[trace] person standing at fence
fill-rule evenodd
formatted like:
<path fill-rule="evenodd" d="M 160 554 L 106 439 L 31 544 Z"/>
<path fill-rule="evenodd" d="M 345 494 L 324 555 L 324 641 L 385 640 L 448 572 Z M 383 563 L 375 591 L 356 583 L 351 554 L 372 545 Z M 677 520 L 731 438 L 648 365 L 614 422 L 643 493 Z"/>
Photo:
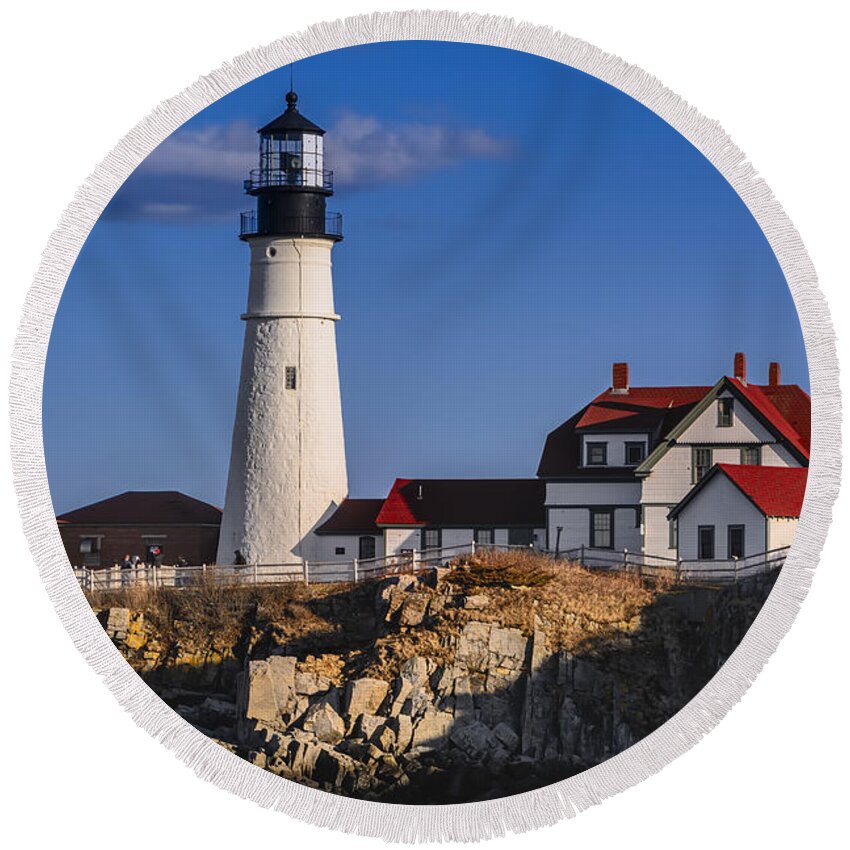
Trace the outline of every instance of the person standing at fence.
<path fill-rule="evenodd" d="M 132 576 L 133 562 L 129 553 L 124 556 L 120 566 L 121 572 L 121 586 L 125 587 L 130 585 Z"/>

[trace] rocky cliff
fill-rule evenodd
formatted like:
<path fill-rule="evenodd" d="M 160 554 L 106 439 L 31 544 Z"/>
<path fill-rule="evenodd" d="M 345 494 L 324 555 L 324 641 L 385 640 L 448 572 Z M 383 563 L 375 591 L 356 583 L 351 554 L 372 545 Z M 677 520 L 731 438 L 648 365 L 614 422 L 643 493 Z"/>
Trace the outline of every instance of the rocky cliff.
<path fill-rule="evenodd" d="M 265 619 L 258 605 L 247 611 L 238 636 L 226 646 L 200 643 L 191 623 L 177 622 L 178 638 L 164 641 L 145 614 L 112 607 L 101 612 L 102 622 L 124 654 L 171 705 L 199 728 L 259 767 L 312 786 L 347 795 L 409 803 L 463 802 L 513 794 L 570 776 L 616 754 L 663 723 L 705 684 L 741 639 L 770 589 L 770 581 L 730 589 L 650 587 L 628 577 L 597 577 L 577 568 L 532 579 L 530 585 L 515 585 L 469 566 L 385 579 L 354 588 L 340 588 L 294 603 L 289 618 Z"/>

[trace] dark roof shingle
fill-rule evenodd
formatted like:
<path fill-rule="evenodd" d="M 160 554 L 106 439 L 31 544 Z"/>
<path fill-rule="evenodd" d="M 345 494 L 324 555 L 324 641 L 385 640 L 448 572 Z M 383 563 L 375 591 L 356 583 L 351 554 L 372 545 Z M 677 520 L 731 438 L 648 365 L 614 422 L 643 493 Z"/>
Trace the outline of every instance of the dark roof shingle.
<path fill-rule="evenodd" d="M 379 530 L 376 524 L 376 518 L 384 503 L 384 499 L 356 499 L 346 498 L 339 506 L 332 516 L 324 523 L 316 529 L 315 534 L 378 534 Z"/>
<path fill-rule="evenodd" d="M 176 491 L 129 491 L 59 515 L 56 520 L 62 524 L 109 525 L 195 525 L 200 524 L 219 525 L 221 521 L 221 509 Z"/>
<path fill-rule="evenodd" d="M 379 525 L 401 525 L 475 528 L 480 527 L 543 527 L 545 523 L 545 483 L 536 479 L 397 479 L 376 520 Z"/>

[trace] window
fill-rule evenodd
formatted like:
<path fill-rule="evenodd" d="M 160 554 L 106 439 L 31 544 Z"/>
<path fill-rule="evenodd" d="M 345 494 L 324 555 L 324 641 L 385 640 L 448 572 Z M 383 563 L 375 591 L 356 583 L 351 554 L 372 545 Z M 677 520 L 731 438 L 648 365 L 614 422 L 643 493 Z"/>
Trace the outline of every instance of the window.
<path fill-rule="evenodd" d="M 727 529 L 728 559 L 739 558 L 743 558 L 745 553 L 745 525 L 729 525 Z"/>
<path fill-rule="evenodd" d="M 740 463 L 743 465 L 761 465 L 761 445 L 756 445 L 754 446 L 745 446 L 741 448 L 740 455 Z"/>
<path fill-rule="evenodd" d="M 374 559 L 376 555 L 376 541 L 374 536 L 361 536 L 359 539 L 359 558 L 362 560 Z"/>
<path fill-rule="evenodd" d="M 715 526 L 698 526 L 698 560 L 713 560 L 715 557 Z"/>
<path fill-rule="evenodd" d="M 696 483 L 700 481 L 712 466 L 712 448 L 694 447 L 692 457 L 692 482 Z"/>
<path fill-rule="evenodd" d="M 645 443 L 641 442 L 625 442 L 625 466 L 638 466 L 645 458 Z"/>
<path fill-rule="evenodd" d="M 80 544 L 80 554 L 90 554 L 100 552 L 100 537 L 82 537 Z"/>
<path fill-rule="evenodd" d="M 603 442 L 587 442 L 587 465 L 607 465 L 607 443 Z"/>
<path fill-rule="evenodd" d="M 345 547 L 340 546 L 336 546 L 338 547 L 335 547 L 335 554 L 338 555 L 345 555 L 346 551 Z"/>
<path fill-rule="evenodd" d="M 731 427 L 733 424 L 733 399 L 730 397 L 722 397 L 717 400 L 717 423 L 718 427 Z"/>
<path fill-rule="evenodd" d="M 678 518 L 670 518 L 668 521 L 668 549 L 678 549 Z"/>
<path fill-rule="evenodd" d="M 639 506 L 635 508 L 635 528 L 640 528 L 642 524 L 643 507 Z"/>
<path fill-rule="evenodd" d="M 534 538 L 533 529 L 529 528 L 523 528 L 520 527 L 508 529 L 508 544 L 512 546 L 532 546 Z"/>
<path fill-rule="evenodd" d="M 594 548 L 613 548 L 614 543 L 613 536 L 614 520 L 613 511 L 607 509 L 603 510 L 591 509 L 590 538 L 590 546 Z"/>
<path fill-rule="evenodd" d="M 422 532 L 422 550 L 429 550 L 440 549 L 442 545 L 441 540 L 441 529 L 437 528 L 425 528 Z"/>
<path fill-rule="evenodd" d="M 474 542 L 485 545 L 493 545 L 494 541 L 494 529 L 490 528 L 484 529 L 474 529 Z"/>
<path fill-rule="evenodd" d="M 101 565 L 101 537 L 97 536 L 82 537 L 80 541 L 80 553 L 82 556 L 82 566 L 87 567 L 97 567 Z"/>
<path fill-rule="evenodd" d="M 295 366 L 285 366 L 285 388 L 288 390 L 295 390 L 297 387 L 297 371 Z"/>

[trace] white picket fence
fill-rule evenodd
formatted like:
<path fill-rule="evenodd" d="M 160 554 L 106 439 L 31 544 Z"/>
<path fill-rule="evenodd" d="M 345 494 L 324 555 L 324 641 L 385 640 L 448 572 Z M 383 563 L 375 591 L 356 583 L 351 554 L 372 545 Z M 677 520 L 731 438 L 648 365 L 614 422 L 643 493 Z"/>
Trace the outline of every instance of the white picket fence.
<path fill-rule="evenodd" d="M 708 560 L 689 560 L 638 552 L 631 552 L 627 549 L 619 551 L 581 546 L 556 553 L 553 557 L 575 561 L 589 568 L 605 570 L 630 572 L 645 577 L 668 577 L 678 581 L 694 583 L 734 583 L 758 575 L 765 575 L 782 568 L 790 547 L 786 546 L 740 558 Z"/>
<path fill-rule="evenodd" d="M 353 583 L 389 575 L 415 572 L 447 563 L 456 557 L 485 549 L 501 551 L 526 550 L 533 547 L 470 543 L 430 550 L 408 552 L 367 560 L 312 562 L 307 561 L 279 564 L 181 566 L 174 565 L 142 566 L 125 569 L 118 566 L 100 569 L 75 568 L 74 572 L 82 588 L 89 591 L 111 591 L 138 586 L 178 588 L 211 581 L 223 585 L 279 585 L 293 582 L 314 583 Z M 668 578 L 678 581 L 696 583 L 734 583 L 753 576 L 772 572 L 783 566 L 789 546 L 739 559 L 707 561 L 691 561 L 624 550 L 618 551 L 581 546 L 556 552 L 540 552 L 556 560 L 577 562 L 591 569 L 626 572 L 649 578 Z"/>
<path fill-rule="evenodd" d="M 380 558 L 322 562 L 306 561 L 277 564 L 180 566 L 174 565 L 151 566 L 143 565 L 127 569 L 117 566 L 96 569 L 75 568 L 74 572 L 81 586 L 88 591 L 106 591 L 138 586 L 165 587 L 183 587 L 207 581 L 228 585 L 276 585 L 298 582 L 306 584 L 325 583 L 354 583 L 373 578 L 402 573 L 410 573 L 445 564 L 460 555 L 471 554 L 483 548 L 507 551 L 520 549 L 527 551 L 529 547 L 498 544 L 480 544 L 473 541 L 466 544 L 429 550 L 413 550 Z"/>

